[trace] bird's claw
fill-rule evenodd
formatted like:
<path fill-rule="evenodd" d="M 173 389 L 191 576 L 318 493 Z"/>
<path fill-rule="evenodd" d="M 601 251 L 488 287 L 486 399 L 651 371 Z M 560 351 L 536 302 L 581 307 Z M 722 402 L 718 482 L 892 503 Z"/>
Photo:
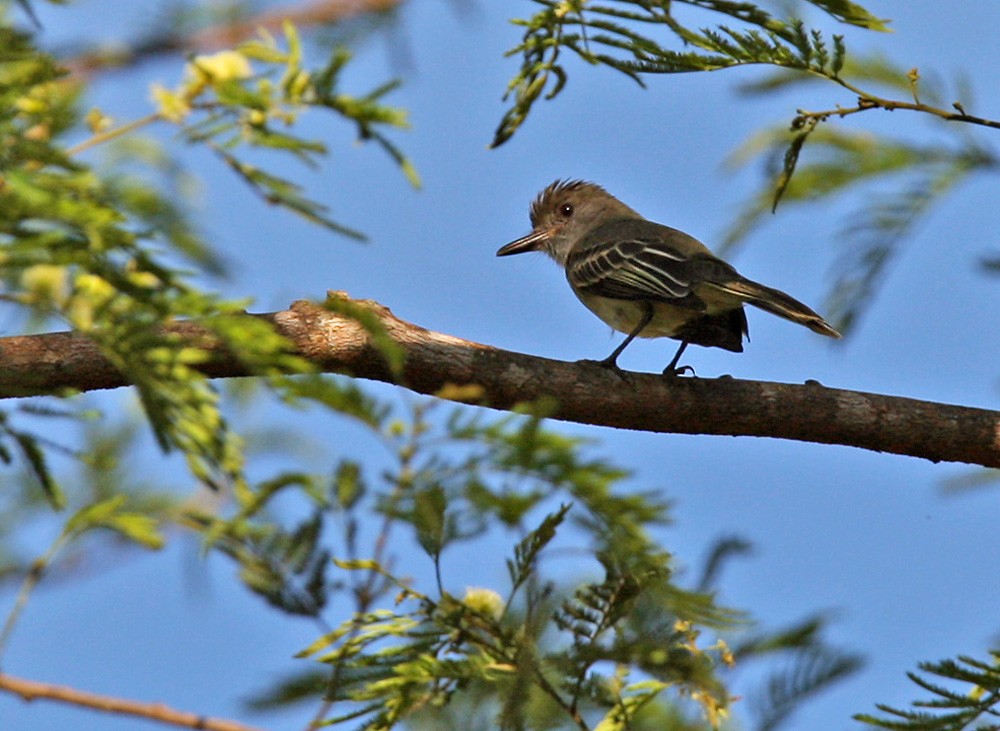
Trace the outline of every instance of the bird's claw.
<path fill-rule="evenodd" d="M 607 358 L 602 360 L 582 359 L 577 361 L 578 364 L 592 366 L 597 366 L 610 371 L 622 378 L 625 378 L 626 372 L 617 365 L 616 359 Z"/>
<path fill-rule="evenodd" d="M 662 377 L 669 378 L 679 377 L 690 371 L 691 376 L 697 376 L 694 368 L 688 365 L 682 365 L 684 366 L 668 367 L 662 372 Z"/>

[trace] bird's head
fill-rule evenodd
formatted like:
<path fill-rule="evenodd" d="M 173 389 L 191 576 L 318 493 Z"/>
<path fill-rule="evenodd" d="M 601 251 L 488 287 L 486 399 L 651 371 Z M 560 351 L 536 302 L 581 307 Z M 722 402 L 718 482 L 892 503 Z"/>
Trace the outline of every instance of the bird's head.
<path fill-rule="evenodd" d="M 612 196 L 596 184 L 578 180 L 568 181 L 558 180 L 543 190 L 530 205 L 530 217 L 532 230 L 529 234 L 506 245 L 497 251 L 497 256 L 505 256 L 539 250 L 545 251 L 559 263 L 564 264 L 572 246 L 587 233 L 607 221 L 624 218 L 642 218 L 639 214 Z"/>

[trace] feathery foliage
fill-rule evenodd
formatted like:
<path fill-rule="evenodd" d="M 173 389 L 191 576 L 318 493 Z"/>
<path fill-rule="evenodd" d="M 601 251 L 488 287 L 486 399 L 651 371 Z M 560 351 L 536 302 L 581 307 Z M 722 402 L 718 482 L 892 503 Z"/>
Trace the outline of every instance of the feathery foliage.
<path fill-rule="evenodd" d="M 755 728 L 759 731 L 771 731 L 782 726 L 801 705 L 804 700 L 821 692 L 861 668 L 862 662 L 857 656 L 824 647 L 811 645 L 795 654 L 787 668 L 773 672 L 767 682 L 763 692 L 753 698 L 754 705 L 758 708 L 758 716 Z"/>
<path fill-rule="evenodd" d="M 562 91 L 569 77 L 561 55 L 565 49 L 590 64 L 608 66 L 644 86 L 643 75 L 710 71 L 760 63 L 836 79 L 844 63 L 846 51 L 842 36 L 834 35 L 829 41 L 817 29 L 809 29 L 797 19 L 780 19 L 750 3 L 707 0 L 650 1 L 646 0 L 609 0 L 599 3 L 583 0 L 535 0 L 544 7 L 529 19 L 517 19 L 511 22 L 525 28 L 523 39 L 507 55 L 521 55 L 522 67 L 509 84 L 505 98 L 513 97 L 513 105 L 505 114 L 494 136 L 493 147 L 505 143 L 521 125 L 538 98 L 552 99 Z M 887 31 L 885 23 L 854 2 L 811 2 L 841 22 L 873 30 Z M 684 5 L 709 11 L 740 24 L 740 28 L 722 23 L 715 28 L 696 29 L 683 24 L 674 11 Z M 679 44 L 684 50 L 668 47 L 670 39 Z"/>
<path fill-rule="evenodd" d="M 273 149 L 313 165 L 326 146 L 279 130 L 309 109 L 326 109 L 357 126 L 360 137 L 374 140 L 396 159 L 413 182 L 417 182 L 411 165 L 380 129 L 385 126 L 405 126 L 404 114 L 379 102 L 394 85 L 385 85 L 359 98 L 339 90 L 339 78 L 350 56 L 339 51 L 317 72 L 303 67 L 303 52 L 294 27 L 285 24 L 285 48 L 267 36 L 234 50 L 191 59 L 183 82 L 175 89 L 153 88 L 158 111 L 143 119 L 117 126 L 98 111 L 86 116 L 93 135 L 84 142 L 68 148 L 63 140 L 83 122 L 77 108 L 79 85 L 66 77 L 53 58 L 36 50 L 30 37 L 6 25 L 0 26 L 0 62 L 2 69 L 0 132 L 5 142 L 0 158 L 0 246 L 3 250 L 0 274 L 6 285 L 5 299 L 43 323 L 57 318 L 98 344 L 106 357 L 134 384 L 160 447 L 184 455 L 194 476 L 208 485 L 239 484 L 243 478 L 242 446 L 222 415 L 218 390 L 196 369 L 207 357 L 200 347 L 171 334 L 163 327 L 179 319 L 198 320 L 252 372 L 270 377 L 288 393 L 333 404 L 330 385 L 290 386 L 277 375 L 311 370 L 265 322 L 244 315 L 246 301 L 228 301 L 193 286 L 173 262 L 174 255 L 220 268 L 175 204 L 149 184 L 110 169 L 101 172 L 79 159 L 86 150 L 134 135 L 141 128 L 160 121 L 174 123 L 188 142 L 207 146 L 266 199 L 338 232 L 355 233 L 326 217 L 323 206 L 302 196 L 297 186 L 240 158 L 242 148 Z M 19 453 L 56 505 L 63 500 L 47 466 L 43 443 L 5 419 L 0 439 L 0 459 L 7 462 Z M 156 157 L 154 148 L 140 146 L 149 161 Z M 122 165 L 137 158 L 118 152 Z M 253 69 L 254 62 L 268 69 L 261 74 Z"/>
<path fill-rule="evenodd" d="M 239 496 L 243 507 L 228 520 L 195 516 L 210 542 L 239 564 L 242 581 L 273 605 L 293 614 L 308 608 L 329 607 L 335 595 L 354 598 L 355 611 L 299 654 L 329 666 L 324 695 L 331 704 L 327 722 L 361 724 L 363 728 L 390 728 L 425 709 L 463 700 L 467 688 L 490 689 L 497 721 L 503 727 L 518 727 L 518 721 L 553 714 L 565 721 L 619 727 L 669 689 L 695 701 L 713 726 L 728 712 L 729 698 L 717 674 L 729 660 L 724 643 L 705 643 L 700 635 L 735 626 L 741 616 L 717 606 L 709 595 L 686 590 L 676 583 L 670 557 L 650 537 L 649 530 L 666 520 L 666 506 L 650 493 L 621 493 L 621 482 L 628 474 L 599 460 L 583 459 L 579 442 L 547 430 L 537 415 L 488 421 L 459 408 L 448 420 L 430 420 L 424 405 L 417 405 L 409 424 L 393 419 L 371 427 L 373 437 L 392 447 L 396 462 L 373 483 L 362 466 L 348 460 L 335 467 L 332 479 L 296 475 L 257 486 Z M 505 533 L 521 534 L 506 565 L 509 581 L 505 591 L 473 586 L 462 594 L 451 591 L 441 567 L 455 551 L 475 551 L 492 515 L 504 515 Z M 602 579 L 585 578 L 574 587 L 555 551 L 583 538 L 598 549 Z M 405 526 L 434 569 L 435 582 L 426 588 L 407 578 L 417 558 L 386 554 L 384 536 Z M 276 532 L 267 508 L 280 493 L 291 490 L 312 496 L 312 515 L 292 530 Z M 300 699 L 317 681 L 315 674 L 300 673 L 258 701 L 268 705 Z M 384 517 L 372 554 L 361 552 L 362 518 L 372 507 Z M 483 559 L 483 577 L 504 569 L 503 556 Z M 329 542 L 319 539 L 327 519 L 339 523 Z M 595 570 L 591 564 L 570 561 L 584 578 Z"/>
<path fill-rule="evenodd" d="M 162 545 L 166 526 L 184 527 L 233 562 L 241 583 L 279 612 L 314 620 L 319 637 L 299 654 L 300 670 L 257 696 L 257 708 L 307 701 L 319 704 L 316 722 L 366 728 L 452 728 L 703 729 L 720 726 L 736 706 L 730 666 L 777 660 L 781 664 L 752 702 L 759 729 L 778 728 L 807 699 L 858 669 L 861 660 L 824 644 L 820 617 L 770 632 L 750 630 L 747 616 L 718 605 L 714 592 L 721 565 L 749 548 L 739 538 L 720 543 L 695 581 L 687 581 L 659 539 L 669 507 L 659 491 L 632 491 L 627 470 L 591 456 L 586 444 L 545 427 L 546 404 L 527 405 L 522 416 L 491 420 L 462 408 L 443 418 L 419 401 L 405 419 L 355 384 L 315 375 L 266 325 L 243 314 L 244 302 L 230 302 L 194 286 L 178 260 L 212 274 L 224 268 L 184 211 L 185 176 L 158 147 L 134 134 L 152 124 L 172 124 L 184 142 L 205 147 L 261 198 L 334 232 L 359 236 L 296 183 L 260 166 L 266 150 L 315 166 L 328 150 L 323 142 L 291 131 L 306 111 L 328 111 L 386 152 L 415 187 L 420 180 L 389 134 L 406 126 L 405 113 L 382 102 L 395 81 L 358 96 L 343 91 L 342 76 L 351 56 L 342 50 L 311 70 L 295 27 L 286 24 L 281 40 L 265 35 L 230 51 L 191 58 L 176 88 L 157 87 L 150 116 L 120 125 L 99 112 L 79 113 L 81 87 L 26 36 L 0 23 L 0 268 L 7 303 L 38 324 L 59 320 L 92 339 L 134 383 L 159 446 L 183 454 L 198 482 L 226 489 L 185 502 L 132 494 L 145 484 L 120 466 L 135 436 L 129 428 L 89 433 L 88 489 L 66 492 L 50 457 L 73 452 L 39 437 L 20 419 L 79 417 L 71 407 L 0 413 L 0 462 L 22 462 L 42 489 L 33 491 L 38 504 L 72 509 L 53 547 L 32 564 L 0 637 L 0 651 L 37 583 L 63 551 L 100 532 L 150 549 Z M 540 12 L 522 21 L 521 68 L 507 91 L 513 102 L 493 140 L 499 146 L 515 133 L 538 99 L 557 97 L 568 80 L 568 53 L 644 84 L 648 76 L 760 65 L 778 69 L 755 87 L 771 93 L 811 79 L 835 83 L 859 97 L 858 108 L 798 112 L 789 131 L 764 136 L 755 144 L 771 162 L 771 183 L 741 222 L 742 235 L 781 199 L 797 204 L 836 195 L 868 182 L 907 177 L 900 195 L 867 200 L 834 289 L 847 305 L 833 307 L 841 327 L 856 320 L 904 237 L 934 202 L 973 172 L 996 167 L 992 153 L 969 141 L 931 147 L 834 131 L 824 122 L 871 108 L 928 110 L 941 118 L 982 123 L 957 105 L 953 111 L 930 108 L 918 74 L 848 57 L 844 41 L 746 3 L 720 0 L 536 0 Z M 389 456 L 362 462 L 356 443 L 324 443 L 321 462 L 253 480 L 245 476 L 246 442 L 229 430 L 221 392 L 197 372 L 205 353 L 162 328 L 180 319 L 198 319 L 286 403 L 313 403 L 347 418 Z M 888 728 L 997 728 L 997 665 L 966 659 L 922 666 L 923 673 L 974 685 L 966 694 L 913 674 L 934 699 L 861 720 Z M 323 306 L 361 321 L 397 373 L 403 361 L 377 321 L 336 296 Z M 876 31 L 886 25 L 854 2 L 810 0 L 839 22 Z M 458 555 L 474 556 L 486 586 L 455 587 L 447 568 Z M 715 28 L 693 29 L 674 15 L 682 7 L 725 17 Z M 913 97 L 906 105 L 860 91 L 857 82 L 870 82 Z M 95 148 L 109 151 L 102 164 L 89 165 L 82 153 Z M 485 539 L 507 541 L 506 553 L 482 550 Z M 91 136 L 72 147 L 65 140 L 88 124 Z M 132 174 L 137 159 L 162 180 Z"/>
<path fill-rule="evenodd" d="M 998 164 L 995 154 L 967 136 L 956 134 L 953 143 L 924 144 L 861 132 L 825 128 L 811 131 L 811 159 L 796 168 L 794 180 L 787 177 L 787 151 L 804 131 L 770 130 L 757 135 L 732 157 L 732 164 L 744 164 L 758 157 L 786 183 L 781 192 L 786 206 L 825 205 L 833 199 L 873 188 L 880 192 L 858 196 L 857 211 L 845 218 L 849 222 L 836 238 L 841 248 L 824 310 L 840 332 L 848 332 L 871 302 L 888 267 L 922 219 L 952 191 L 975 174 L 996 171 Z M 765 182 L 743 210 L 723 239 L 722 249 L 730 250 L 743 241 L 773 208 L 775 196 L 770 184 Z"/>
<path fill-rule="evenodd" d="M 967 656 L 959 656 L 954 660 L 919 663 L 920 673 L 911 672 L 907 674 L 911 681 L 930 694 L 930 699 L 914 701 L 911 709 L 900 709 L 881 704 L 877 705 L 882 715 L 858 714 L 855 719 L 879 728 L 912 731 L 997 731 L 1000 727 L 1000 651 L 993 651 L 989 663 Z"/>

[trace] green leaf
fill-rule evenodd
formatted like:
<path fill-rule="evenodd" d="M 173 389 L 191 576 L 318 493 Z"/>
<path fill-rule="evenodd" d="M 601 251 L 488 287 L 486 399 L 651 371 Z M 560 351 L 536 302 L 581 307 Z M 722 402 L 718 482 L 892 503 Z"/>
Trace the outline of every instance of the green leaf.
<path fill-rule="evenodd" d="M 659 695 L 670 684 L 659 681 L 651 680 L 632 684 L 625 688 L 623 694 L 619 695 L 615 703 L 600 722 L 594 727 L 594 731 L 628 731 L 635 727 L 638 713 Z"/>
<path fill-rule="evenodd" d="M 247 705 L 251 710 L 260 711 L 279 709 L 304 701 L 313 701 L 321 696 L 329 683 L 329 673 L 321 670 L 307 669 L 284 674 L 276 683 L 252 694 L 246 701 Z"/>
<path fill-rule="evenodd" d="M 95 503 L 80 509 L 67 521 L 63 529 L 63 535 L 70 537 L 74 537 L 94 529 L 103 528 L 116 532 L 132 541 L 151 549 L 160 549 L 164 544 L 164 539 L 158 530 L 156 520 L 146 515 L 122 511 L 127 498 L 123 495 L 117 495 L 106 500 Z"/>
<path fill-rule="evenodd" d="M 271 384 L 288 403 L 297 404 L 302 401 L 311 401 L 326 407 L 343 415 L 351 417 L 376 430 L 381 428 L 391 411 L 389 406 L 380 402 L 351 380 L 334 378 L 324 374 L 306 374 L 291 376 L 274 375 L 271 379 Z"/>
<path fill-rule="evenodd" d="M 876 17 L 860 5 L 848 0 L 807 0 L 813 5 L 822 9 L 838 20 L 842 22 L 875 31 L 884 32 L 892 32 L 888 25 L 889 21 L 885 19 L 880 19 Z"/>
<path fill-rule="evenodd" d="M 301 186 L 286 179 L 269 173 L 253 165 L 245 163 L 219 146 L 212 146 L 216 154 L 258 194 L 268 203 L 280 206 L 300 215 L 307 220 L 335 232 L 357 240 L 366 240 L 365 236 L 359 231 L 343 226 L 325 215 L 327 207 L 302 195 Z"/>
<path fill-rule="evenodd" d="M 63 509 L 66 504 L 65 494 L 49 469 L 45 455 L 35 438 L 27 433 L 16 431 L 7 431 L 15 441 L 31 472 L 36 478 L 41 486 L 50 505 L 57 510 Z"/>
<path fill-rule="evenodd" d="M 165 540 L 158 528 L 158 522 L 152 517 L 137 513 L 118 513 L 105 522 L 103 526 L 120 534 L 124 537 L 147 548 L 154 549 L 161 549 L 165 544 Z"/>
<path fill-rule="evenodd" d="M 558 526 L 561 525 L 572 506 L 564 503 L 557 512 L 548 514 L 539 526 L 518 543 L 514 552 L 514 559 L 507 562 L 512 585 L 511 594 L 513 595 L 531 576 L 535 569 L 538 558 L 542 550 L 554 539 Z"/>
<path fill-rule="evenodd" d="M 123 495 L 117 495 L 105 500 L 80 508 L 66 523 L 63 530 L 64 534 L 75 534 L 84 532 L 93 528 L 101 526 L 115 514 L 123 505 L 127 498 Z"/>
<path fill-rule="evenodd" d="M 785 153 L 782 170 L 776 181 L 774 195 L 771 208 L 772 214 L 776 209 L 793 176 L 801 150 L 809 136 L 814 132 L 818 123 L 815 118 L 809 118 L 801 129 L 797 131 Z"/>
<path fill-rule="evenodd" d="M 417 491 L 413 499 L 413 523 L 419 544 L 429 556 L 435 558 L 439 556 L 447 540 L 446 519 L 445 515 L 448 502 L 444 490 L 438 485 Z"/>
<path fill-rule="evenodd" d="M 356 321 L 367 331 L 373 342 L 386 360 L 388 366 L 394 375 L 401 376 L 405 358 L 405 349 L 393 339 L 377 313 L 362 303 L 355 302 L 345 296 L 331 292 L 323 304 L 326 309 L 337 314 L 348 317 Z"/>
<path fill-rule="evenodd" d="M 959 656 L 954 660 L 921 663 L 917 666 L 923 674 L 907 673 L 908 677 L 931 697 L 912 702 L 914 710 L 902 709 L 880 704 L 876 706 L 884 715 L 858 714 L 854 719 L 872 726 L 911 731 L 960 731 L 973 728 L 984 731 L 993 731 L 999 725 L 991 721 L 1000 714 L 1000 649 L 991 653 L 992 662 L 984 662 L 968 656 Z M 929 680 L 928 676 L 959 685 L 960 690 L 952 690 L 941 682 Z"/>
<path fill-rule="evenodd" d="M 362 477 L 362 468 L 360 464 L 352 460 L 345 459 L 338 464 L 333 480 L 333 488 L 337 503 L 343 510 L 352 510 L 358 503 L 364 495 L 366 491 L 365 483 Z"/>
<path fill-rule="evenodd" d="M 820 693 L 861 669 L 863 662 L 859 656 L 840 652 L 821 647 L 813 647 L 796 657 L 787 669 L 773 673 L 769 678 L 765 688 L 754 704 L 763 709 L 756 727 L 762 731 L 771 731 L 780 727 L 805 700 Z"/>

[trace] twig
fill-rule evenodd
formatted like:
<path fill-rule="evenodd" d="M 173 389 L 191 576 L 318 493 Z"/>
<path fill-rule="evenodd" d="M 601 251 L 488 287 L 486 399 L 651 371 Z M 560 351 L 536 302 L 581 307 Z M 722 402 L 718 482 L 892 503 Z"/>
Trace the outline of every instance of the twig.
<path fill-rule="evenodd" d="M 52 563 L 55 557 L 68 542 L 68 537 L 65 533 L 60 535 L 45 553 L 33 561 L 21 585 L 13 606 L 0 630 L 0 657 L 2 657 L 8 642 L 33 592 Z"/>
<path fill-rule="evenodd" d="M 260 731 L 256 728 L 232 720 L 211 718 L 173 709 L 162 703 L 143 702 L 95 694 L 66 686 L 39 682 L 0 673 L 0 690 L 18 695 L 26 701 L 46 699 L 105 712 L 146 719 L 174 726 L 211 731 Z"/>
<path fill-rule="evenodd" d="M 104 143 L 129 133 L 160 120 L 162 117 L 160 113 L 156 112 L 95 135 L 66 150 L 68 156 L 75 156 L 94 146 Z"/>
<path fill-rule="evenodd" d="M 953 112 L 921 103 L 917 103 L 871 97 L 860 97 L 858 105 L 853 107 L 838 107 L 829 110 L 815 111 L 798 110 L 798 115 L 792 122 L 793 127 L 799 126 L 809 119 L 824 121 L 831 117 L 844 117 L 861 112 L 877 109 L 882 109 L 887 111 L 902 110 L 919 111 L 937 116 L 947 121 L 956 121 L 979 125 L 995 129 L 1000 129 L 1000 122 L 962 112 Z"/>
<path fill-rule="evenodd" d="M 913 102 L 883 98 L 865 91 L 838 76 L 830 76 L 826 74 L 816 74 L 822 78 L 830 80 L 857 95 L 858 99 L 857 106 L 844 108 L 839 106 L 834 109 L 812 112 L 800 109 L 797 116 L 792 123 L 793 128 L 797 128 L 810 119 L 824 121 L 835 116 L 842 118 L 854 114 L 874 109 L 880 109 L 888 111 L 903 110 L 927 113 L 947 121 L 955 121 L 978 125 L 994 129 L 1000 129 L 1000 121 L 990 119 L 966 113 L 961 104 L 957 102 L 953 104 L 954 111 L 919 102 L 915 93 Z"/>

